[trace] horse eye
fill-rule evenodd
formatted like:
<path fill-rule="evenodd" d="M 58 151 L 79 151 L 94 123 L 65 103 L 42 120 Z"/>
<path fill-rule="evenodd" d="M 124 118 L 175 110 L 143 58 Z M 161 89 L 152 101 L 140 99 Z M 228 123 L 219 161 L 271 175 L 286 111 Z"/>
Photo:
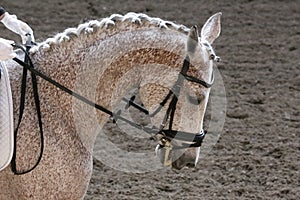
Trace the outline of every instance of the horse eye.
<path fill-rule="evenodd" d="M 215 60 L 215 55 L 213 54 L 211 54 L 210 57 L 211 60 Z"/>
<path fill-rule="evenodd" d="M 198 105 L 201 103 L 202 99 L 201 97 L 187 95 L 188 100 L 191 104 Z"/>

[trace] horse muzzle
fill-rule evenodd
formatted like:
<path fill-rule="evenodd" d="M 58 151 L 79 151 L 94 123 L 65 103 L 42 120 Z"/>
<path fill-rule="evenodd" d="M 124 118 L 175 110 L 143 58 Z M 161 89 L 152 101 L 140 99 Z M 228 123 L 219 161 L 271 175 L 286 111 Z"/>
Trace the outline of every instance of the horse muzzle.
<path fill-rule="evenodd" d="M 174 145 L 168 140 L 163 139 L 160 144 L 157 145 L 155 150 L 156 154 L 160 160 L 160 161 L 165 167 L 169 167 L 180 170 L 181 169 L 185 167 L 192 168 L 196 167 L 195 166 L 198 161 L 200 150 L 199 152 L 199 147 L 190 148 L 186 149 L 178 149 L 174 148 Z"/>

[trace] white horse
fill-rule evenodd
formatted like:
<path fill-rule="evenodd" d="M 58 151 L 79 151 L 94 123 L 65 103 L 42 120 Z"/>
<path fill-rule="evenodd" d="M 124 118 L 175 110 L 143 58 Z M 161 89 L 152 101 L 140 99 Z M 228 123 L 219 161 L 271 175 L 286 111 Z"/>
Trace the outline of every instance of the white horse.
<path fill-rule="evenodd" d="M 179 86 L 186 89 L 174 94 L 177 98 L 175 105 L 176 109 L 169 109 L 172 100 L 176 98 L 169 98 L 157 115 L 153 116 L 152 123 L 158 127 L 163 121 L 166 127 L 170 127 L 179 132 L 198 133 L 203 129 L 203 119 L 210 90 L 200 82 L 211 83 L 213 74 L 213 62 L 216 57 L 211 46 L 212 42 L 220 35 L 220 12 L 208 18 L 199 35 L 196 26 L 190 28 L 157 18 L 152 18 L 144 14 L 130 13 L 126 15 L 113 15 L 100 21 L 95 20 L 80 25 L 76 28 L 71 28 L 37 45 L 30 50 L 30 56 L 36 69 L 62 85 L 74 91 L 88 99 L 112 111 L 132 87 L 139 87 L 140 97 L 147 110 L 152 113 L 156 110 L 158 105 L 165 99 L 170 89 L 180 80 Z M 8 200 L 37 199 L 84 199 L 92 173 L 92 164 L 93 147 L 97 133 L 95 127 L 104 125 L 107 120 L 108 115 L 74 98 L 38 76 L 38 86 L 44 134 L 44 151 L 42 159 L 38 166 L 31 172 L 23 175 L 15 175 L 8 167 L 0 173 L 0 199 Z M 38 121 L 30 78 L 27 79 L 28 84 L 24 115 L 19 131 L 17 141 L 17 147 L 16 166 L 18 171 L 23 171 L 33 166 L 38 158 L 40 146 Z M 156 135 L 160 143 L 156 152 L 164 164 L 179 169 L 185 166 L 194 166 L 198 161 L 200 147 L 172 148 L 177 146 L 194 144 L 193 137 L 190 141 L 182 141 L 176 137 L 170 141 L 168 137 Z M 17 123 L 20 100 L 20 91 L 22 75 L 22 67 L 11 61 L 7 63 L 12 89 L 14 108 L 15 124 Z M 188 55 L 190 63 L 186 78 L 182 79 L 182 65 Z M 192 109 L 184 108 L 189 104 Z"/>

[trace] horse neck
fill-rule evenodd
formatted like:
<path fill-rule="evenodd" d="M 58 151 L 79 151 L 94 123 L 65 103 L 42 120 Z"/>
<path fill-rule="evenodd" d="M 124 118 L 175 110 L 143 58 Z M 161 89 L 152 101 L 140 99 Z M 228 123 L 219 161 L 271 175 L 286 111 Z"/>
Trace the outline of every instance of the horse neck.
<path fill-rule="evenodd" d="M 38 69 L 68 88 L 73 90 L 90 100 L 111 110 L 115 109 L 122 96 L 126 95 L 129 90 L 141 84 L 142 79 L 145 82 L 154 80 L 146 80 L 152 73 L 152 79 L 164 74 L 169 77 L 174 74 L 173 78 L 175 80 L 181 67 L 183 59 L 185 55 L 185 47 L 186 35 L 180 32 L 173 30 L 167 30 L 148 25 L 140 26 L 128 22 L 124 22 L 118 26 L 110 28 L 104 30 L 100 29 L 88 34 L 81 34 L 66 41 L 63 40 L 56 44 L 50 45 L 48 49 L 36 51 L 33 55 L 33 59 Z M 65 118 L 73 120 L 76 131 L 83 142 L 90 148 L 94 142 L 97 132 L 104 124 L 107 120 L 107 115 L 80 101 L 65 95 L 58 97 L 54 97 L 55 89 L 48 91 L 48 87 L 44 87 L 42 94 L 53 101 L 59 101 L 64 103 L 60 108 L 65 111 Z M 164 79 L 162 84 L 171 87 L 172 80 Z"/>

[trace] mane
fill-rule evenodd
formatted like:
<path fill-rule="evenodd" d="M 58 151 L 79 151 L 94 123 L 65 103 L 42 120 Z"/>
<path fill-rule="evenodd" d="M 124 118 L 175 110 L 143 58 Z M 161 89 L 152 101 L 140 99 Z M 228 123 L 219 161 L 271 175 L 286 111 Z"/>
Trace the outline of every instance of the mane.
<path fill-rule="evenodd" d="M 76 28 L 69 28 L 51 38 L 46 39 L 44 42 L 40 43 L 36 46 L 31 49 L 31 53 L 34 53 L 42 49 L 45 50 L 49 49 L 53 45 L 61 43 L 65 41 L 68 41 L 75 37 L 77 37 L 83 34 L 91 34 L 96 31 L 103 30 L 111 29 L 117 27 L 118 22 L 128 22 L 137 25 L 141 27 L 146 24 L 155 27 L 162 29 L 170 29 L 178 31 L 187 34 L 190 29 L 183 25 L 177 24 L 173 22 L 163 20 L 159 18 L 149 17 L 148 15 L 141 13 L 135 13 L 131 12 L 124 15 L 117 14 L 113 14 L 109 17 L 98 20 L 92 20 L 88 22 L 81 24 Z"/>

